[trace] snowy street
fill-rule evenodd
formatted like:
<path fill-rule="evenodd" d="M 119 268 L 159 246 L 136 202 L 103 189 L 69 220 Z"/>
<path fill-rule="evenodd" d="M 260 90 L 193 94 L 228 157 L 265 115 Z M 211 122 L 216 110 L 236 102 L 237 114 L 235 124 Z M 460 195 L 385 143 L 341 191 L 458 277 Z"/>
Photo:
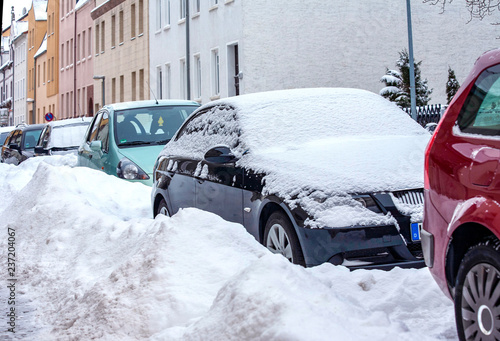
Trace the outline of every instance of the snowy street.
<path fill-rule="evenodd" d="M 228 222 L 215 215 L 195 209 L 184 209 L 172 217 L 153 218 L 150 203 L 151 188 L 119 179 L 91 169 L 75 167 L 75 156 L 34 157 L 16 167 L 0 163 L 0 189 L 3 199 L 0 209 L 0 253 L 2 260 L 0 339 L 45 340 L 385 340 L 457 340 L 452 303 L 440 290 L 427 269 L 359 270 L 351 272 L 344 267 L 327 264 L 312 268 L 304 268 L 290 263 L 281 256 L 271 254 L 238 224 Z M 9 274 L 7 263 L 9 248 L 8 231 L 15 231 L 15 296 L 15 337 L 8 329 Z"/>

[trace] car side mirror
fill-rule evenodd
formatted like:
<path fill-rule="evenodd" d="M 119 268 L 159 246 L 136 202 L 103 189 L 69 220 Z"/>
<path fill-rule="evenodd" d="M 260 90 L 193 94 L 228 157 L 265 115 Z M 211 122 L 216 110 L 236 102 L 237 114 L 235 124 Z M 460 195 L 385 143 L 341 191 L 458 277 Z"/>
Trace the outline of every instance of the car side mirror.
<path fill-rule="evenodd" d="M 102 150 L 102 141 L 98 140 L 97 140 L 90 142 L 90 148 L 92 151 L 99 152 Z"/>
<path fill-rule="evenodd" d="M 9 146 L 10 149 L 12 149 L 20 151 L 20 146 L 16 143 L 11 143 Z"/>
<path fill-rule="evenodd" d="M 234 163 L 237 159 L 233 153 L 231 151 L 229 147 L 225 146 L 217 146 L 207 151 L 207 152 L 204 157 L 204 158 L 207 162 L 219 164 L 232 163 Z"/>
<path fill-rule="evenodd" d="M 36 154 L 48 154 L 48 150 L 43 148 L 42 146 L 36 146 L 34 150 Z"/>

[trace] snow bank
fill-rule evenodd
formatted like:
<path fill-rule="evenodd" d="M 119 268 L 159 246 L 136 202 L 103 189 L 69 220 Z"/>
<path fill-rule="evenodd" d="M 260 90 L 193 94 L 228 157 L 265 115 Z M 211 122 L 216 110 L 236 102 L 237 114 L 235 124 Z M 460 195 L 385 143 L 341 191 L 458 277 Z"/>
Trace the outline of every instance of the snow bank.
<path fill-rule="evenodd" d="M 0 229 L 5 231 L 7 227 L 16 229 L 17 295 L 23 297 L 35 311 L 36 328 L 27 330 L 22 319 L 17 321 L 19 331 L 27 332 L 31 340 L 77 339 L 122 340 L 241 340 L 264 339 L 287 340 L 423 340 L 456 339 L 452 304 L 440 291 L 427 270 L 357 271 L 349 272 L 346 268 L 327 264 L 309 269 L 290 264 L 280 256 L 271 254 L 251 237 L 241 225 L 227 222 L 212 214 L 195 209 L 184 209 L 172 217 L 150 218 L 150 187 L 129 182 L 86 168 L 72 168 L 74 156 L 29 159 L 18 167 L 0 164 L 0 191 L 9 199 L 0 209 Z M 1 238 L 0 258 L 6 259 L 6 238 Z"/>

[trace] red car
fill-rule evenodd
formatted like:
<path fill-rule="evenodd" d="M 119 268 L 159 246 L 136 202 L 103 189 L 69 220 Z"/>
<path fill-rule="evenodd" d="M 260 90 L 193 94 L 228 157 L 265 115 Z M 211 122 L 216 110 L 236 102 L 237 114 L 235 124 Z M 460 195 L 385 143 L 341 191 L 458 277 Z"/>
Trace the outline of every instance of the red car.
<path fill-rule="evenodd" d="M 427 266 L 443 291 L 454 300 L 457 329 L 460 340 L 500 340 L 500 130 L 500 49 L 487 52 L 479 58 L 445 113 L 426 149 L 424 184 L 424 216 L 421 234 L 423 251 Z"/>

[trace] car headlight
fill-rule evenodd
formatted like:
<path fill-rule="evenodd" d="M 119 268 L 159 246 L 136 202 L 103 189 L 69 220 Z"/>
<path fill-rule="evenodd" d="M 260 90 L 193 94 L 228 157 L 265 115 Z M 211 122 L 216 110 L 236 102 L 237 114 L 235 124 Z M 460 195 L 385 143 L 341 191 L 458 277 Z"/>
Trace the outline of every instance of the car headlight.
<path fill-rule="evenodd" d="M 369 195 L 361 195 L 353 197 L 354 200 L 358 202 L 364 207 L 376 213 L 382 213 L 382 211 L 374 199 Z"/>
<path fill-rule="evenodd" d="M 116 171 L 117 171 L 117 176 L 124 179 L 131 180 L 146 180 L 150 177 L 138 166 L 127 158 L 122 158 L 118 164 Z"/>

